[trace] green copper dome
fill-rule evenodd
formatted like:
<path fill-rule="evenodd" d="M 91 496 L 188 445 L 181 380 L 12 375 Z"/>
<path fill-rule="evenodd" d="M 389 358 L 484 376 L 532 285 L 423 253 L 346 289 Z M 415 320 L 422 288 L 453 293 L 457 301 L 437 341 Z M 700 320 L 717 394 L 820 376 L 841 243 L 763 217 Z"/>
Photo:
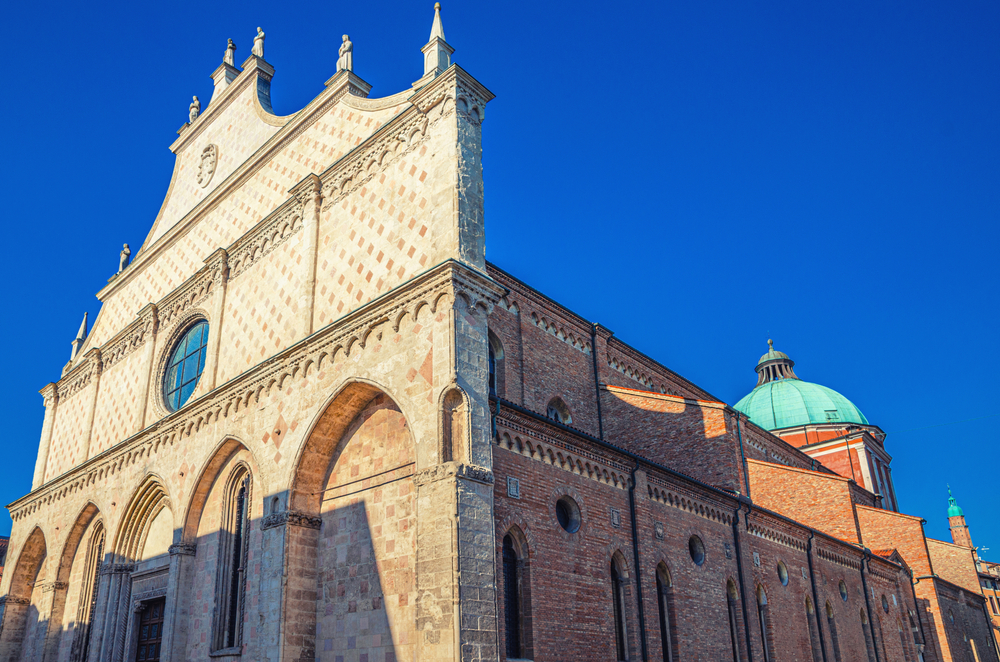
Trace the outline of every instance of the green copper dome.
<path fill-rule="evenodd" d="M 956 499 L 952 495 L 949 485 L 948 489 L 949 497 L 948 518 L 959 516 L 964 517 L 964 511 L 959 505 L 958 507 Z"/>
<path fill-rule="evenodd" d="M 784 353 L 775 351 L 771 345 L 770 351 L 762 357 L 756 369 L 760 377 L 757 387 L 735 405 L 736 409 L 746 414 L 752 422 L 768 430 L 773 430 L 810 424 L 841 423 L 854 423 L 868 425 L 868 421 L 856 406 L 841 394 L 827 387 L 798 379 L 792 370 L 794 363 Z"/>

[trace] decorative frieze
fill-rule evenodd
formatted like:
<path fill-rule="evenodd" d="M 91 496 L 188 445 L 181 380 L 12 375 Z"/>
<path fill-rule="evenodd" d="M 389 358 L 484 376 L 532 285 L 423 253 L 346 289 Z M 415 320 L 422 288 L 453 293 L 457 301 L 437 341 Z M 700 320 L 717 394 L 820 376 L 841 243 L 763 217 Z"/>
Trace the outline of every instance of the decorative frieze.
<path fill-rule="evenodd" d="M 288 510 L 277 513 L 273 513 L 263 518 L 261 525 L 261 531 L 287 525 L 318 530 L 321 528 L 322 520 L 320 517 L 313 517 L 301 512 L 292 510 Z"/>
<path fill-rule="evenodd" d="M 227 250 L 229 257 L 228 262 L 230 271 L 229 276 L 232 280 L 243 274 L 253 265 L 302 229 L 305 201 L 294 196 L 266 217 L 254 228 L 249 231 Z"/>
<path fill-rule="evenodd" d="M 109 369 L 148 341 L 156 331 L 158 320 L 156 305 L 150 304 L 140 312 L 140 316 L 120 333 L 104 345 L 102 349 L 102 360 L 104 369 Z"/>
<path fill-rule="evenodd" d="M 453 477 L 466 479 L 490 485 L 494 483 L 493 473 L 488 469 L 472 465 L 453 462 L 446 462 L 423 470 L 413 474 L 414 484 L 420 486 Z"/>

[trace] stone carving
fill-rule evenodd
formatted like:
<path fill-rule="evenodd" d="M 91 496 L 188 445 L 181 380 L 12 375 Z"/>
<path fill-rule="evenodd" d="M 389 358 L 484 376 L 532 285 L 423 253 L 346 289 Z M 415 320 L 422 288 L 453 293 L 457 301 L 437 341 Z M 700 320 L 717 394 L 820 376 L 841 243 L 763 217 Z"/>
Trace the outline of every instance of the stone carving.
<path fill-rule="evenodd" d="M 129 265 L 130 261 L 131 252 L 128 244 L 125 243 L 121 252 L 120 257 L 119 268 L 117 273 L 121 273 Z"/>
<path fill-rule="evenodd" d="M 194 543 L 175 543 L 170 545 L 168 549 L 169 555 L 182 555 L 195 556 L 197 549 L 197 545 Z"/>
<path fill-rule="evenodd" d="M 199 116 L 201 107 L 200 102 L 197 96 L 193 96 L 193 101 L 189 107 L 189 123 L 193 123 L 197 118 Z"/>
<path fill-rule="evenodd" d="M 284 511 L 266 516 L 262 521 L 261 530 L 266 530 L 287 525 L 309 528 L 317 530 L 321 528 L 322 520 L 318 517 L 312 517 L 304 513 L 296 511 Z"/>
<path fill-rule="evenodd" d="M 224 55 L 223 62 L 228 65 L 235 66 L 235 55 L 236 47 L 233 40 L 230 38 L 228 41 L 227 47 Z"/>
<path fill-rule="evenodd" d="M 260 27 L 257 27 L 257 34 L 254 39 L 254 44 L 252 50 L 252 54 L 262 59 L 264 58 L 264 46 L 265 34 Z"/>
<path fill-rule="evenodd" d="M 218 158 L 218 148 L 213 144 L 209 144 L 203 149 L 198 168 L 197 180 L 203 189 L 207 187 L 211 180 L 216 169 Z"/>
<path fill-rule="evenodd" d="M 0 607 L 6 604 L 27 606 L 30 605 L 30 599 L 28 598 L 18 597 L 8 595 L 0 597 Z"/>
<path fill-rule="evenodd" d="M 353 43 L 349 40 L 349 36 L 345 34 L 342 38 L 343 42 L 339 49 L 339 58 L 337 62 L 337 72 L 344 71 L 353 71 Z"/>

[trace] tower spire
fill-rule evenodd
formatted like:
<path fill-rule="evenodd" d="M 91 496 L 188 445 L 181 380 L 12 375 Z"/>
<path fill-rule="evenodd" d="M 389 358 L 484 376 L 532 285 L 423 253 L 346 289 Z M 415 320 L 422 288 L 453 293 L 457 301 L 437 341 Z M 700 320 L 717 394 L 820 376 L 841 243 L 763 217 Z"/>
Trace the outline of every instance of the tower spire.
<path fill-rule="evenodd" d="M 88 334 L 88 313 L 85 312 L 77 334 L 75 338 L 72 342 L 71 359 L 72 360 L 76 357 Z"/>
<path fill-rule="evenodd" d="M 435 13 L 428 43 L 421 49 L 424 54 L 424 76 L 413 85 L 419 87 L 425 84 L 451 66 L 451 55 L 455 49 L 446 42 L 441 17 L 441 6 L 439 2 L 434 4 Z"/>

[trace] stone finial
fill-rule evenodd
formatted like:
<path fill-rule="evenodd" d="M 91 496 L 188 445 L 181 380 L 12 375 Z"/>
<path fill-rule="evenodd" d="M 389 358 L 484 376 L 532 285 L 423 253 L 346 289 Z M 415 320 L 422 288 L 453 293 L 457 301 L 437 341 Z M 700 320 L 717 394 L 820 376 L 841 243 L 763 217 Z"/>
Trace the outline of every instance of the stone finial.
<path fill-rule="evenodd" d="M 429 41 L 433 41 L 436 38 L 446 41 L 445 35 L 443 30 L 443 26 L 440 14 L 441 5 L 438 1 L 434 6 L 435 11 L 435 15 L 429 39 Z"/>
<path fill-rule="evenodd" d="M 434 20 L 432 26 L 429 42 L 421 49 L 424 54 L 424 76 L 434 76 L 445 71 L 451 64 L 450 56 L 455 50 L 445 40 L 444 32 L 440 12 L 440 3 L 436 3 Z"/>
<path fill-rule="evenodd" d="M 88 313 L 85 312 L 77 334 L 71 345 L 72 346 L 71 353 L 71 361 L 76 357 L 80 349 L 85 341 L 88 334 Z"/>
<path fill-rule="evenodd" d="M 234 43 L 233 39 L 229 38 L 226 50 L 224 56 L 223 62 L 231 66 L 235 66 L 235 55 L 236 47 Z"/>
<path fill-rule="evenodd" d="M 120 259 L 118 272 L 119 274 L 124 271 L 127 266 L 129 265 L 131 253 L 129 246 L 126 242 L 120 254 Z"/>
<path fill-rule="evenodd" d="M 254 44 L 252 50 L 252 54 L 262 59 L 264 58 L 264 46 L 265 34 L 261 28 L 262 27 L 257 27 L 257 34 L 254 39 Z"/>
<path fill-rule="evenodd" d="M 189 107 L 189 123 L 193 123 L 197 118 L 199 116 L 201 107 L 200 102 L 197 96 L 193 96 L 193 101 Z"/>
<path fill-rule="evenodd" d="M 339 58 L 337 62 L 337 72 L 344 71 L 353 71 L 353 44 L 350 40 L 348 35 L 346 33 L 343 37 L 343 42 L 339 49 Z"/>

